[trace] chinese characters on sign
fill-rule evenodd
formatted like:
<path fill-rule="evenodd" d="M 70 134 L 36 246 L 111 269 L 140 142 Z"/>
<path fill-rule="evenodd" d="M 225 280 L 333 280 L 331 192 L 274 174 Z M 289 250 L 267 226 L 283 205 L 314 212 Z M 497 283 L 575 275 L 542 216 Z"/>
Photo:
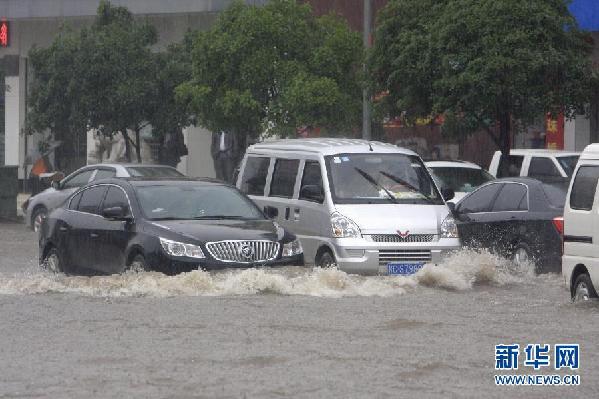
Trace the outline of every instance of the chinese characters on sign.
<path fill-rule="evenodd" d="M 554 360 L 554 370 L 566 369 L 575 370 L 579 369 L 579 344 L 556 344 L 554 348 L 553 356 Z M 495 345 L 495 369 L 500 370 L 518 370 L 518 360 L 520 352 L 518 343 L 510 345 Z M 538 370 L 542 367 L 548 367 L 551 363 L 551 356 L 550 345 L 530 344 L 524 348 L 525 359 L 523 365 Z"/>
<path fill-rule="evenodd" d="M 8 47 L 9 35 L 8 21 L 3 20 L 1 21 L 0 22 L 0 47 Z"/>

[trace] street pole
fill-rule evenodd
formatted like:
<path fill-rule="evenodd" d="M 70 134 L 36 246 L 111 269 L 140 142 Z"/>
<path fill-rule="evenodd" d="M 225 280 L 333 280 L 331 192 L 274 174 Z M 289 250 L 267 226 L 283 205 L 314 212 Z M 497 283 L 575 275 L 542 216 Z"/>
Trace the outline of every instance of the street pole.
<path fill-rule="evenodd" d="M 363 117 L 362 138 L 366 140 L 371 140 L 371 103 L 370 94 L 366 86 L 363 90 Z M 372 17 L 371 0 L 363 0 L 363 12 L 364 16 L 363 21 L 363 40 L 364 48 L 366 49 L 370 48 L 371 25 Z M 368 68 L 365 61 L 363 68 L 366 76 L 368 76 Z"/>

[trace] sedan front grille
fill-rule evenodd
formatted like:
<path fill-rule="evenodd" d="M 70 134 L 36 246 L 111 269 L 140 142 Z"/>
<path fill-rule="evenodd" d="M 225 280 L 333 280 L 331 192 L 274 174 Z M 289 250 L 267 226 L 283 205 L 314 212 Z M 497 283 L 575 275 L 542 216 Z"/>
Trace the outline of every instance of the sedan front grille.
<path fill-rule="evenodd" d="M 211 256 L 218 261 L 236 263 L 251 263 L 268 261 L 273 260 L 277 257 L 279 250 L 280 244 L 277 242 L 261 240 L 241 241 L 229 240 L 231 241 L 207 242 L 206 247 Z"/>
<path fill-rule="evenodd" d="M 370 236 L 374 242 L 398 242 L 402 243 L 417 242 L 431 242 L 435 240 L 435 234 L 411 234 L 404 237 L 397 234 L 372 234 Z"/>
<path fill-rule="evenodd" d="M 406 249 L 404 250 L 379 250 L 379 265 L 385 265 L 391 262 L 427 262 L 431 261 L 431 250 L 416 250 Z"/>

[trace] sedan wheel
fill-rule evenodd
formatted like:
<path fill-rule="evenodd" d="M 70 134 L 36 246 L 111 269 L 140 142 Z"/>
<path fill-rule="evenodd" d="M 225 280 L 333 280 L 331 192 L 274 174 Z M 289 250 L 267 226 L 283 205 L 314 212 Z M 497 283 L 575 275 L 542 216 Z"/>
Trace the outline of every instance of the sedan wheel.
<path fill-rule="evenodd" d="M 337 265 L 334 256 L 328 251 L 326 251 L 320 255 L 316 261 L 316 266 L 323 268 L 327 268 L 336 267 Z"/>
<path fill-rule="evenodd" d="M 36 210 L 35 210 L 33 215 L 32 218 L 32 227 L 33 231 L 38 232 L 40 231 L 41 225 L 43 221 L 47 216 L 47 210 L 44 208 L 40 208 Z"/>
<path fill-rule="evenodd" d="M 140 272 L 148 271 L 147 264 L 146 266 L 145 258 L 141 255 L 136 255 L 129 265 L 128 266 L 125 271 Z"/>
<path fill-rule="evenodd" d="M 517 267 L 522 268 L 528 267 L 535 264 L 534 260 L 531 255 L 531 251 L 527 245 L 523 243 L 519 243 L 515 248 L 512 253 L 512 261 Z"/>
<path fill-rule="evenodd" d="M 597 293 L 596 293 L 589 276 L 586 274 L 582 274 L 577 277 L 575 284 L 575 288 L 573 298 L 573 302 L 582 302 L 587 301 L 592 298 L 597 298 Z"/>
<path fill-rule="evenodd" d="M 52 248 L 48 253 L 45 258 L 42 264 L 42 267 L 49 271 L 53 273 L 59 273 L 63 271 L 63 267 L 60 256 L 56 248 Z"/>

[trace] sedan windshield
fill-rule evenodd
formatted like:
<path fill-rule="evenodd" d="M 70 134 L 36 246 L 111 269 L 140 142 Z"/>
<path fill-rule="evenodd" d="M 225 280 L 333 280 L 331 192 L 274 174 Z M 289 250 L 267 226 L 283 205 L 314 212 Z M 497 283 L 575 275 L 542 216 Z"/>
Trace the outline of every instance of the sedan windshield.
<path fill-rule="evenodd" d="M 375 153 L 367 154 L 340 154 L 325 157 L 332 196 L 335 203 L 343 204 L 396 203 L 442 204 L 444 203 L 424 165 L 418 157 L 396 153 L 385 154 Z"/>
<path fill-rule="evenodd" d="M 482 184 L 494 179 L 494 177 L 485 171 L 481 169 L 454 167 L 436 167 L 430 168 L 433 177 L 440 187 L 445 188 L 450 188 L 457 192 L 470 192 Z"/>
<path fill-rule="evenodd" d="M 248 220 L 253 219 L 264 219 L 263 214 L 253 203 L 237 190 L 231 187 L 220 185 L 206 185 L 183 183 L 179 185 L 162 185 L 140 186 L 136 189 L 138 198 L 143 212 L 148 219 L 153 220 L 234 219 Z"/>

